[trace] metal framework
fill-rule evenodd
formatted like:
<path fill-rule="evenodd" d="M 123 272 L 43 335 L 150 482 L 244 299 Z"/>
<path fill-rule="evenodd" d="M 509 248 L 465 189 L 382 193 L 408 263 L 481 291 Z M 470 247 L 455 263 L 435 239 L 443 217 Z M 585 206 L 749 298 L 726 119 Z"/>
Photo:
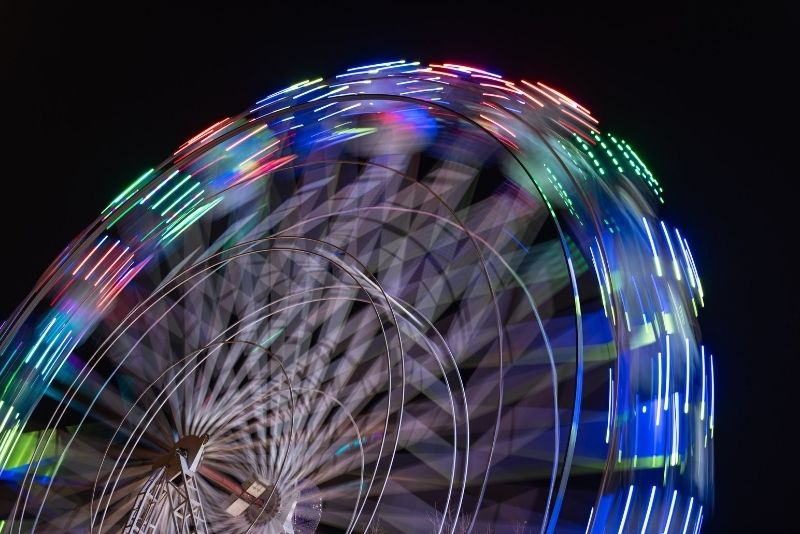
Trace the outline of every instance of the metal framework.
<path fill-rule="evenodd" d="M 132 534 L 157 532 L 159 516 L 165 502 L 169 502 L 169 510 L 176 532 L 204 534 L 209 532 L 197 483 L 196 474 L 208 436 L 200 437 L 188 436 L 179 440 L 172 452 L 159 459 L 154 465 L 154 469 L 138 494 L 123 533 Z"/>

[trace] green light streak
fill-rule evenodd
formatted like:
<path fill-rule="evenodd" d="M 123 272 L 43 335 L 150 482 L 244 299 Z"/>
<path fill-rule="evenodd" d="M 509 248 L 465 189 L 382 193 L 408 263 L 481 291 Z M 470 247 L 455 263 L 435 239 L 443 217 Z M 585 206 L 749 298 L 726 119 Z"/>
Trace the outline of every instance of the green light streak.
<path fill-rule="evenodd" d="M 38 340 L 30 350 L 26 356 L 23 363 L 28 363 L 35 352 L 44 340 L 46 338 L 47 334 L 55 323 L 56 319 L 55 316 L 50 322 L 43 332 L 40 336 Z"/>
<path fill-rule="evenodd" d="M 180 196 L 165 209 L 161 214 L 162 218 L 164 216 L 182 200 L 187 196 L 195 189 L 200 186 L 200 182 L 195 182 L 195 184 L 190 187 Z M 156 207 L 154 204 L 153 209 Z"/>
<path fill-rule="evenodd" d="M 15 385 L 15 379 L 17 375 L 24 365 L 27 365 L 23 362 L 21 362 L 17 369 L 13 372 L 11 376 L 8 380 L 5 387 L 3 392 L 3 396 L 5 396 L 9 389 L 14 383 Z"/>
<path fill-rule="evenodd" d="M 109 229 L 115 224 L 128 213 L 136 206 L 140 204 L 141 203 L 135 202 L 125 210 L 109 224 L 106 228 L 107 231 Z"/>
<path fill-rule="evenodd" d="M 143 242 L 153 233 L 163 224 L 167 221 L 165 219 L 161 221 L 156 225 L 141 238 L 140 242 Z"/>
<path fill-rule="evenodd" d="M 19 421 L 15 421 L 14 425 L 7 431 L 5 436 L 0 444 L 0 475 L 4 472 L 9 458 L 11 454 L 11 452 L 15 450 L 17 442 L 21 434 L 21 430 L 22 428 Z M 17 413 L 15 417 L 19 417 Z"/>
<path fill-rule="evenodd" d="M 210 203 L 200 207 L 181 220 L 176 222 L 174 226 L 166 231 L 162 237 L 162 243 L 167 244 L 173 240 L 194 222 L 224 199 L 221 197 Z"/>
<path fill-rule="evenodd" d="M 279 330 L 269 336 L 262 343 L 262 345 L 266 347 L 270 346 L 275 339 L 284 332 L 284 329 L 279 329 Z"/>
<path fill-rule="evenodd" d="M 187 175 L 184 179 L 179 182 L 171 189 L 164 195 L 154 204 L 150 208 L 154 210 L 172 194 L 191 178 L 191 175 Z"/>
<path fill-rule="evenodd" d="M 151 168 L 136 180 L 130 185 L 108 205 L 101 213 L 105 213 L 111 206 L 120 203 L 121 198 L 127 200 L 127 195 L 132 191 L 145 179 L 155 171 Z"/>
<path fill-rule="evenodd" d="M 182 211 L 190 207 L 204 192 L 204 190 L 201 190 L 191 199 L 183 206 L 177 211 L 173 215 L 166 219 L 164 219 L 156 225 L 142 237 L 141 241 L 143 242 L 146 239 L 158 229 L 164 223 L 167 227 L 171 226 L 173 219 L 177 222 L 180 218 L 175 219 Z"/>

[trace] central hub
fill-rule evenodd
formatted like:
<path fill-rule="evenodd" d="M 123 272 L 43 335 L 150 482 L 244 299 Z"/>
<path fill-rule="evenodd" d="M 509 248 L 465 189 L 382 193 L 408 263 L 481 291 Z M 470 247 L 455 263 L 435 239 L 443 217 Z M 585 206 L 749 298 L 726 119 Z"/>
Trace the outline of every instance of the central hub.
<path fill-rule="evenodd" d="M 233 498 L 233 502 L 226 508 L 226 512 L 233 517 L 243 517 L 250 525 L 262 526 L 268 524 L 278 515 L 281 508 L 281 495 L 274 485 L 263 483 L 258 480 L 243 484 L 241 493 Z"/>
<path fill-rule="evenodd" d="M 247 522 L 256 526 L 261 526 L 267 524 L 277 516 L 281 506 L 280 495 L 275 486 L 267 486 L 266 490 L 262 493 L 261 497 L 254 502 L 249 505 L 244 514 Z"/>

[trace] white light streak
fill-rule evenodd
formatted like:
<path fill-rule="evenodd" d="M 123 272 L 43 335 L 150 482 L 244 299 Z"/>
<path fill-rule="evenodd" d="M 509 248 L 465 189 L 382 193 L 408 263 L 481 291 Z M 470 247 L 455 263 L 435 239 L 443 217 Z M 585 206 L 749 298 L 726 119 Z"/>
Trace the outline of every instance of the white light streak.
<path fill-rule="evenodd" d="M 633 491 L 634 487 L 631 485 L 628 492 L 625 506 L 618 532 L 618 534 L 622 534 L 627 518 L 628 513 Z"/>

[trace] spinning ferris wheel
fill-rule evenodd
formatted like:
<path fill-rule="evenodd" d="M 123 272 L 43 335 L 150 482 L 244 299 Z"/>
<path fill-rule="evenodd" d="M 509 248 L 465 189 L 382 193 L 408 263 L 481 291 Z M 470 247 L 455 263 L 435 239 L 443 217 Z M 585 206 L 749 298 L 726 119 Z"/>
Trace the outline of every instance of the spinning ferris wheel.
<path fill-rule="evenodd" d="M 0 331 L 0 462 L 4 508 L 0 509 L 2 532 L 604 532 L 677 532 L 700 528 L 711 491 L 714 418 L 713 358 L 701 342 L 696 317 L 703 304 L 703 287 L 687 239 L 655 214 L 664 190 L 626 140 L 602 132 L 589 110 L 542 83 L 512 83 L 491 72 L 464 66 L 397 61 L 351 69 L 335 78 L 304 81 L 268 96 L 242 115 L 220 121 L 185 143 L 164 163 L 135 180 L 57 258 Z"/>

